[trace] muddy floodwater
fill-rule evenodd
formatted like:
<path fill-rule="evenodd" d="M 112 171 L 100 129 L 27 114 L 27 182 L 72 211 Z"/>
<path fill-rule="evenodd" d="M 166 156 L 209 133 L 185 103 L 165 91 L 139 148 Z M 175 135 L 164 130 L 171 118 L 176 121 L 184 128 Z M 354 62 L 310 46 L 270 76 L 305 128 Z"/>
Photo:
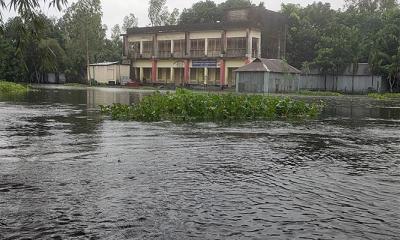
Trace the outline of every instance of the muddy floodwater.
<path fill-rule="evenodd" d="M 211 123 L 191 124 L 120 122 L 101 116 L 97 110 L 98 105 L 116 102 L 132 103 L 140 100 L 147 92 L 105 89 L 75 89 L 54 88 L 38 90 L 18 99 L 0 99 L 0 239 L 374 239 L 400 239 L 400 101 L 381 102 L 362 97 L 331 97 L 321 98 L 328 104 L 319 119 L 305 122 L 264 122 L 220 125 Z"/>

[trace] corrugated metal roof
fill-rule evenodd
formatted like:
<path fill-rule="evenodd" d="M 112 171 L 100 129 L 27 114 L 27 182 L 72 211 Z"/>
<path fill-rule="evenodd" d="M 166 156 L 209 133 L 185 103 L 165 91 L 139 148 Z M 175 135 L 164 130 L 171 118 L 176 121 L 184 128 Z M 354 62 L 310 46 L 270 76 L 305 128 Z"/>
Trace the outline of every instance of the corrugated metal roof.
<path fill-rule="evenodd" d="M 98 63 L 88 64 L 91 66 L 107 66 L 119 64 L 119 63 L 120 62 L 101 62 L 103 63 Z M 128 65 L 126 64 L 120 64 L 121 65 Z"/>
<path fill-rule="evenodd" d="M 285 73 L 290 73 L 299 74 L 302 72 L 301 71 L 288 64 L 284 61 L 280 59 L 271 59 L 257 58 L 252 62 L 234 71 L 239 72 L 264 72 Z"/>
<path fill-rule="evenodd" d="M 118 64 L 118 62 L 101 62 L 103 63 L 98 63 L 88 64 L 91 66 L 106 66 Z"/>

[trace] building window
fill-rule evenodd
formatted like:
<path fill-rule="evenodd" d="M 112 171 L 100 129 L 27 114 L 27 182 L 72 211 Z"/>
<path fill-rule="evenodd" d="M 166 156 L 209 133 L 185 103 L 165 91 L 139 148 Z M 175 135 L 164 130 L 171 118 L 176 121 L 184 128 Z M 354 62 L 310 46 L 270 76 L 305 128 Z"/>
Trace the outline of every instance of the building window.
<path fill-rule="evenodd" d="M 170 82 L 171 70 L 170 68 L 158 68 L 158 81 L 163 82 Z"/>
<path fill-rule="evenodd" d="M 190 39 L 191 46 L 191 50 L 190 52 L 192 57 L 203 57 L 205 54 L 205 39 L 192 39 L 191 41 Z"/>
<path fill-rule="evenodd" d="M 258 48 L 259 50 L 259 39 L 257 38 L 252 38 L 252 57 L 257 58 L 259 55 Z"/>
<path fill-rule="evenodd" d="M 184 82 L 184 68 L 174 68 L 174 79 L 173 79 L 176 85 L 177 84 L 183 84 Z"/>
<path fill-rule="evenodd" d="M 210 38 L 212 39 L 208 39 L 208 43 L 207 56 L 214 57 L 219 57 L 221 52 L 221 39 L 219 38 Z"/>
<path fill-rule="evenodd" d="M 246 56 L 247 44 L 247 38 L 243 37 L 235 37 L 233 38 L 228 38 L 227 41 L 227 51 L 226 53 L 228 57 L 242 57 Z"/>
<path fill-rule="evenodd" d="M 139 56 L 140 52 L 140 42 L 130 42 L 129 45 L 129 57 L 132 58 L 137 58 Z"/>
<path fill-rule="evenodd" d="M 163 41 L 158 41 L 159 57 L 164 58 L 172 57 L 171 56 L 171 41 L 169 40 L 161 40 Z"/>
<path fill-rule="evenodd" d="M 144 41 L 143 43 L 142 41 L 143 47 L 142 57 L 148 58 L 152 57 L 153 49 L 153 42 L 151 41 Z"/>
<path fill-rule="evenodd" d="M 190 82 L 193 84 L 203 84 L 204 82 L 204 68 L 191 68 L 190 71 Z"/>
<path fill-rule="evenodd" d="M 152 69 L 150 68 L 143 68 L 143 76 L 142 80 L 145 84 L 147 82 L 151 82 L 151 75 Z"/>
<path fill-rule="evenodd" d="M 208 77 L 207 81 L 208 85 L 219 85 L 220 83 L 220 68 L 209 68 L 208 71 Z"/>
<path fill-rule="evenodd" d="M 174 57 L 184 57 L 185 53 L 185 40 L 183 39 L 181 40 L 174 40 L 174 47 L 173 51 L 174 53 Z"/>

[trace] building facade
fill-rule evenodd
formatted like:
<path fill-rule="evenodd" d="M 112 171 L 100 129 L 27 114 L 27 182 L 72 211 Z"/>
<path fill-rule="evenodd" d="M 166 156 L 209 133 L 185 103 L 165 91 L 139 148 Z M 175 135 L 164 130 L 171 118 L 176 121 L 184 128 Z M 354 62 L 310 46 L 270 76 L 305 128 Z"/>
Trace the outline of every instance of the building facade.
<path fill-rule="evenodd" d="M 234 70 L 244 65 L 261 56 L 261 31 L 253 22 L 247 21 L 242 21 L 238 22 L 228 22 L 208 24 L 179 25 L 173 26 L 148 27 L 128 29 L 127 34 L 123 35 L 124 43 L 124 56 L 127 62 L 131 63 L 131 79 L 144 83 L 163 84 L 186 85 L 196 84 L 196 85 L 235 86 L 235 75 Z"/>

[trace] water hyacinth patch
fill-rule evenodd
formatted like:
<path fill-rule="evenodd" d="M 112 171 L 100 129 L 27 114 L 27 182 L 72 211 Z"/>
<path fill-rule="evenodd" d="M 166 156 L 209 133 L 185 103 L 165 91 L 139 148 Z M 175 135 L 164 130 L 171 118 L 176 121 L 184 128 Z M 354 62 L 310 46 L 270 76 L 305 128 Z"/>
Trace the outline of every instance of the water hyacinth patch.
<path fill-rule="evenodd" d="M 285 98 L 256 95 L 216 94 L 212 94 L 194 93 L 187 90 L 179 89 L 174 93 L 170 93 L 162 94 L 158 92 L 148 96 L 144 97 L 142 101 L 135 105 L 116 104 L 109 106 L 100 106 L 102 113 L 109 115 L 115 120 L 128 120 L 150 122 L 164 121 L 165 120 L 176 122 L 208 122 L 239 121 L 276 120 L 276 119 L 311 118 L 316 117 L 320 112 L 322 108 L 322 103 L 316 104 L 310 104 L 303 101 L 294 100 L 290 98 Z"/>
<path fill-rule="evenodd" d="M 23 85 L 11 82 L 3 81 L 5 80 L 0 80 L 0 95 L 6 96 L 10 96 L 21 95 L 27 93 L 29 89 L 28 87 Z"/>
<path fill-rule="evenodd" d="M 371 98 L 373 98 L 377 100 L 382 100 L 399 99 L 400 97 L 400 93 L 371 93 L 367 95 Z"/>

